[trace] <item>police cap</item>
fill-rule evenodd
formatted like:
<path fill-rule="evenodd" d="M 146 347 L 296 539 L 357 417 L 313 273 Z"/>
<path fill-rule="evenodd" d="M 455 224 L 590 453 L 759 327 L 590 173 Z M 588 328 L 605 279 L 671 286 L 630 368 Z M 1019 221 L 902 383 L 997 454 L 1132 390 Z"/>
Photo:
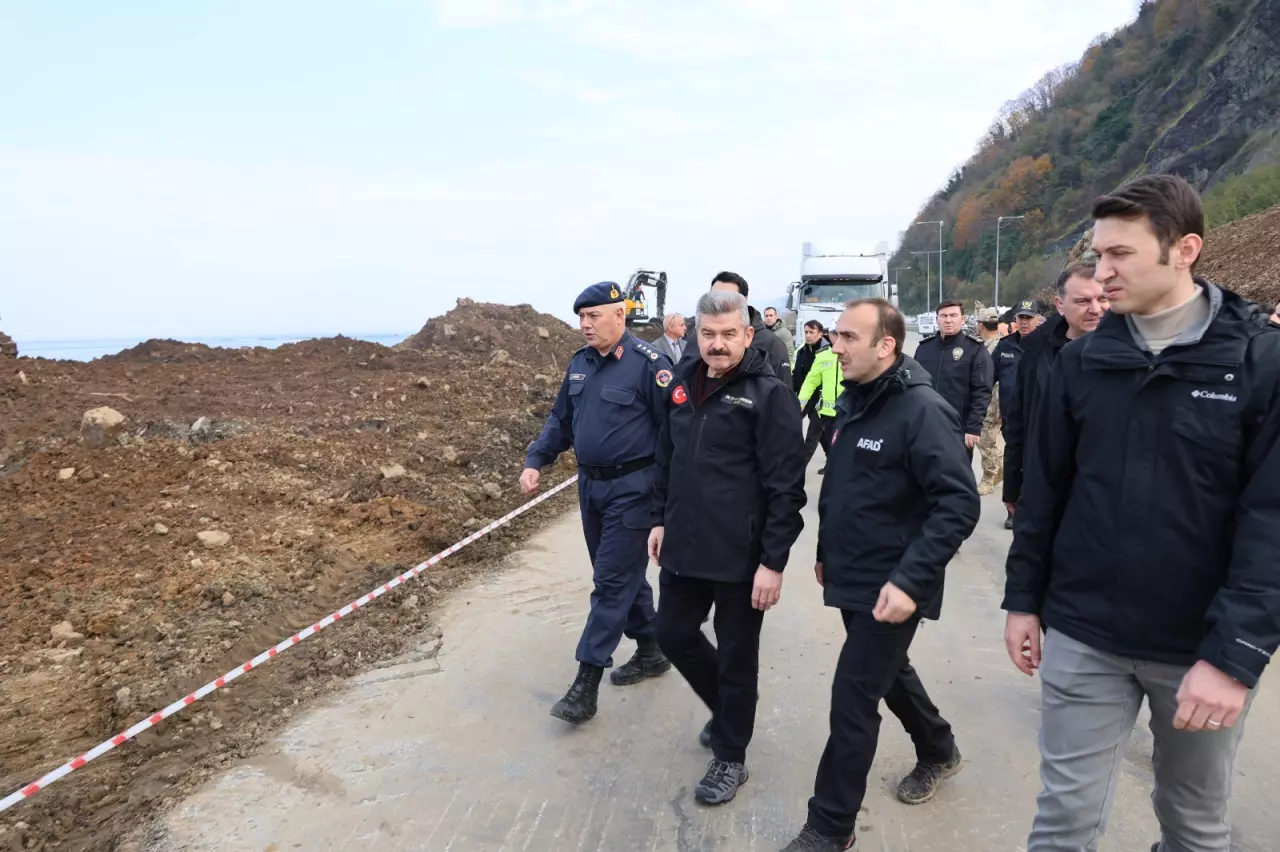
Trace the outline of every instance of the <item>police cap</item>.
<path fill-rule="evenodd" d="M 1042 313 L 1038 303 L 1030 298 L 1019 302 L 1016 308 L 1015 316 L 1019 317 L 1026 316 L 1039 317 Z"/>
<path fill-rule="evenodd" d="M 582 292 L 575 301 L 573 310 L 576 315 L 584 309 L 623 302 L 621 289 L 617 283 L 607 281 L 591 285 Z"/>

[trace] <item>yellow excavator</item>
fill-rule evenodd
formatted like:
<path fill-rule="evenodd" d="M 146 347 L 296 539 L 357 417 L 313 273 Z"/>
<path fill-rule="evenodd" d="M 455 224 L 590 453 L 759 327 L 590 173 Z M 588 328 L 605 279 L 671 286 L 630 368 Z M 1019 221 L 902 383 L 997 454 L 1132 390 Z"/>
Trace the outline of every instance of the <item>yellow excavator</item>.
<path fill-rule="evenodd" d="M 649 270 L 637 269 L 629 278 L 624 291 L 627 327 L 636 336 L 649 341 L 656 340 L 663 332 L 663 319 L 665 315 L 665 306 L 667 286 L 667 273 Z M 653 291 L 653 297 L 649 297 L 649 290 Z"/>

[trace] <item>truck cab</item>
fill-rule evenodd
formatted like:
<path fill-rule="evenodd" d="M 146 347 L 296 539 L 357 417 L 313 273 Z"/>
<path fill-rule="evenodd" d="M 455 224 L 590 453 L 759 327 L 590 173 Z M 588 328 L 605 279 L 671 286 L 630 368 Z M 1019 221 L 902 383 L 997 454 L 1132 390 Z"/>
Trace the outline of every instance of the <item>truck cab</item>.
<path fill-rule="evenodd" d="M 884 298 L 897 306 L 897 288 L 889 284 L 887 270 L 888 246 L 881 243 L 874 253 L 833 246 L 822 246 L 804 242 L 800 280 L 788 286 L 788 308 L 796 313 L 796 348 L 804 344 L 804 328 L 806 321 L 817 320 L 826 330 L 833 328 L 847 301 L 865 298 Z"/>

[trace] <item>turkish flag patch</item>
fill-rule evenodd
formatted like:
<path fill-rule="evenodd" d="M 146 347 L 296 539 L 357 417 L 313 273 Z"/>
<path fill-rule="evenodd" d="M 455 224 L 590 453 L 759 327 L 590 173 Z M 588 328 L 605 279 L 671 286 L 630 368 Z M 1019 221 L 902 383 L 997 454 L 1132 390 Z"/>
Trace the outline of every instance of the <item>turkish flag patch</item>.
<path fill-rule="evenodd" d="M 681 384 L 676 387 L 672 394 L 672 399 L 674 403 L 678 405 L 686 403 L 688 399 L 684 386 Z"/>

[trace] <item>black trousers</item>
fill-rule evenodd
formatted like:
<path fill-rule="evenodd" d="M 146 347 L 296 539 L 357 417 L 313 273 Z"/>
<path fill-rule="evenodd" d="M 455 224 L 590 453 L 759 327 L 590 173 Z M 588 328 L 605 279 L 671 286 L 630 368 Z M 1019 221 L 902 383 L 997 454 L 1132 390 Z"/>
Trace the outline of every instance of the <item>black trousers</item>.
<path fill-rule="evenodd" d="M 820 444 L 825 454 L 829 452 L 830 446 L 830 424 L 834 418 L 821 417 L 818 413 L 820 402 L 816 399 L 812 399 L 805 411 L 808 421 L 807 431 L 805 437 L 806 461 L 811 460 Z"/>
<path fill-rule="evenodd" d="M 752 607 L 753 582 L 725 583 L 680 576 L 664 569 L 659 578 L 658 636 L 661 649 L 712 713 L 711 733 L 713 753 L 718 760 L 742 764 L 753 734 L 758 694 L 759 642 L 764 613 Z M 718 647 L 712 645 L 700 628 L 713 604 L 715 610 L 713 624 Z"/>
<path fill-rule="evenodd" d="M 842 611 L 847 636 L 835 670 L 830 717 L 830 735 L 817 772 L 814 795 L 809 801 L 809 823 L 820 835 L 843 838 L 851 835 L 866 792 L 868 774 L 876 751 L 880 724 L 879 704 L 882 698 L 913 740 L 919 763 L 940 764 L 952 759 L 955 744 L 951 728 L 931 701 L 908 658 L 908 651 L 920 623 L 917 618 L 897 625 L 877 622 L 869 613 Z"/>

